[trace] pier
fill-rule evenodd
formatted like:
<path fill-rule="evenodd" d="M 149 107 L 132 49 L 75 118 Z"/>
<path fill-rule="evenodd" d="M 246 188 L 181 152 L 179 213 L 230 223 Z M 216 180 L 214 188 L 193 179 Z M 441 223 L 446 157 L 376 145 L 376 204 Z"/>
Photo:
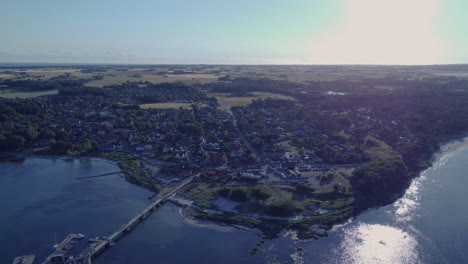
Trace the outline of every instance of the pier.
<path fill-rule="evenodd" d="M 69 243 L 76 237 L 76 234 L 69 234 L 55 249 L 53 253 L 49 255 L 45 261 L 42 263 L 45 264 L 53 262 L 58 262 L 62 261 L 62 262 L 66 260 L 66 256 L 62 253 L 62 251 L 67 245 Z"/>
<path fill-rule="evenodd" d="M 70 234 L 57 246 L 52 254 L 50 254 L 42 264 L 60 263 L 63 264 L 92 264 L 92 261 L 106 250 L 113 246 L 126 234 L 132 231 L 137 225 L 143 221 L 153 212 L 164 203 L 173 195 L 189 183 L 195 178 L 199 176 L 199 174 L 187 178 L 173 189 L 166 193 L 157 196 L 156 200 L 134 217 L 128 222 L 124 224 L 117 230 L 109 236 L 107 237 L 92 239 L 93 244 L 88 247 L 80 254 L 74 258 L 65 253 L 64 250 L 69 243 L 75 239 L 77 239 L 77 234 Z M 16 263 L 25 263 L 23 262 L 13 262 Z M 103 174 L 98 176 L 104 176 Z"/>
<path fill-rule="evenodd" d="M 132 231 L 135 227 L 149 216 L 153 212 L 159 207 L 166 202 L 166 200 L 176 193 L 182 188 L 193 180 L 193 179 L 199 175 L 195 175 L 188 178 L 175 187 L 174 189 L 166 193 L 159 197 L 150 205 L 141 212 L 134 217 L 128 222 L 120 227 L 120 228 L 105 239 L 101 240 L 92 250 L 87 256 L 84 263 L 91 264 L 93 260 L 107 249 L 115 245 L 119 239 L 120 239 L 127 233 Z M 86 256 L 80 256 L 80 259 L 84 259 Z"/>
<path fill-rule="evenodd" d="M 14 259 L 13 264 L 33 264 L 35 257 L 35 255 L 26 255 L 28 256 L 23 256 L 17 257 Z"/>
<path fill-rule="evenodd" d="M 79 180 L 82 179 L 94 178 L 108 176 L 118 174 L 122 171 L 116 171 L 118 172 L 114 172 L 102 174 L 90 176 L 79 177 L 75 178 Z"/>

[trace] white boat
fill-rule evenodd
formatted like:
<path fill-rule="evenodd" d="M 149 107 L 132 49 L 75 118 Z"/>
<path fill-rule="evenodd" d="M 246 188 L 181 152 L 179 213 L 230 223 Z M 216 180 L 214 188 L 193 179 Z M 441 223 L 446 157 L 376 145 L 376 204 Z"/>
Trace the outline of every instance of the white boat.
<path fill-rule="evenodd" d="M 78 233 L 76 237 L 77 239 L 81 239 L 85 237 L 83 234 L 79 233 Z"/>

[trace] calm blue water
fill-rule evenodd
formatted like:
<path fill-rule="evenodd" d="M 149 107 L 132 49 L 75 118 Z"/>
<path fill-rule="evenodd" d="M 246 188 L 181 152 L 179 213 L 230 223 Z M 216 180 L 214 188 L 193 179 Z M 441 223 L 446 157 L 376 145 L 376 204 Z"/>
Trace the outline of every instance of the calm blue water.
<path fill-rule="evenodd" d="M 106 235 L 128 220 L 129 215 L 135 213 L 149 201 L 145 198 L 151 193 L 143 189 L 127 183 L 117 175 L 85 180 L 75 180 L 80 176 L 88 176 L 120 170 L 115 166 L 104 162 L 88 160 L 74 160 L 68 161 L 60 160 L 31 158 L 22 163 L 0 163 L 0 199 L 1 203 L 0 218 L 0 263 L 10 263 L 15 255 L 30 254 L 36 254 L 37 259 L 41 260 L 50 253 L 56 236 L 58 243 L 69 233 L 79 232 L 95 236 Z"/>
<path fill-rule="evenodd" d="M 104 253 L 95 263 L 102 264 L 145 263 L 344 263 L 468 263 L 468 154 L 468 150 L 462 150 L 445 157 L 443 161 L 425 172 L 415 180 L 403 198 L 391 205 L 366 212 L 350 223 L 339 228 L 327 237 L 316 241 L 297 242 L 286 236 L 262 244 L 258 254 L 252 257 L 247 254 L 260 240 L 255 231 L 247 232 L 206 223 L 201 227 L 188 224 L 178 213 L 178 207 L 167 203 L 110 250 Z M 0 222 L 0 263 L 9 263 L 17 255 L 35 253 L 40 260 L 49 253 L 56 233 L 58 241 L 71 232 L 85 233 L 88 237 L 107 235 L 120 226 L 148 204 L 149 192 L 126 182 L 118 176 L 113 176 L 76 181 L 74 177 L 110 172 L 118 169 L 114 165 L 97 161 L 85 160 L 70 161 L 43 159 L 28 159 L 23 163 L 0 163 L 0 197 L 1 201 Z M 304 249 L 301 254 L 293 254 L 298 246 Z"/>

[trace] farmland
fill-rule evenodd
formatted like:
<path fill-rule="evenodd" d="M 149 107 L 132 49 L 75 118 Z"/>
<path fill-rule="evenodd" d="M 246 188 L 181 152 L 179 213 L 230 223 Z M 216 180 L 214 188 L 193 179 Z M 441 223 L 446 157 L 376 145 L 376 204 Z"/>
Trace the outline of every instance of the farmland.
<path fill-rule="evenodd" d="M 192 107 L 193 103 L 152 103 L 150 104 L 141 104 L 140 107 L 142 109 L 185 109 L 191 109 L 191 105 Z M 201 105 L 202 107 L 207 105 Z"/>
<path fill-rule="evenodd" d="M 0 97 L 9 98 L 29 98 L 47 95 L 53 95 L 58 93 L 58 91 L 56 90 L 50 90 L 50 91 L 30 92 L 12 92 L 4 91 L 0 92 Z"/>

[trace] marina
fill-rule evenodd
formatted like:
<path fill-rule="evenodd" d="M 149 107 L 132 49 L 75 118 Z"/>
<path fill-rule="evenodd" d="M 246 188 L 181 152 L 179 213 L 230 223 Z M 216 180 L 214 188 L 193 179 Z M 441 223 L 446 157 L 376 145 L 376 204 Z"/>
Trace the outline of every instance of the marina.
<path fill-rule="evenodd" d="M 35 255 L 26 255 L 28 256 L 23 256 L 17 257 L 14 259 L 13 264 L 33 264 L 35 259 Z"/>
<path fill-rule="evenodd" d="M 84 247 L 84 249 L 79 253 L 75 255 L 76 251 L 75 248 L 83 248 L 83 242 L 84 234 L 70 234 L 59 244 L 54 246 L 54 251 L 46 259 L 42 264 L 62 263 L 65 264 L 91 264 L 93 260 L 109 248 L 115 246 L 118 240 L 122 238 L 127 233 L 131 232 L 137 225 L 143 221 L 153 212 L 159 207 L 166 202 L 166 200 L 178 192 L 182 188 L 193 180 L 197 175 L 186 179 L 170 191 L 162 195 L 146 208 L 108 237 L 97 238 L 92 238 L 88 240 L 89 245 Z M 76 246 L 80 243 L 80 247 Z M 24 262 L 18 262 L 19 264 Z M 27 264 L 32 264 L 32 262 Z"/>

